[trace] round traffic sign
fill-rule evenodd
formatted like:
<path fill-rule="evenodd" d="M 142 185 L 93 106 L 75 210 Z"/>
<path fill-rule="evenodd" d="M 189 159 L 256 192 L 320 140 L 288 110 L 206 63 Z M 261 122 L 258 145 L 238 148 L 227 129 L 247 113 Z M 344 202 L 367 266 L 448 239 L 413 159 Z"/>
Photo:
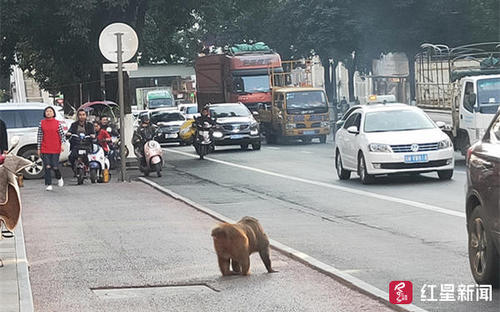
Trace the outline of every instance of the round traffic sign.
<path fill-rule="evenodd" d="M 122 23 L 113 23 L 104 28 L 100 35 L 99 40 L 99 45 L 101 52 L 105 58 L 112 62 L 118 62 L 118 54 L 117 40 L 118 34 L 123 34 L 121 35 L 122 45 L 122 62 L 127 62 L 134 56 L 137 51 L 138 47 L 138 38 L 136 33 L 133 28 L 126 24 Z"/>

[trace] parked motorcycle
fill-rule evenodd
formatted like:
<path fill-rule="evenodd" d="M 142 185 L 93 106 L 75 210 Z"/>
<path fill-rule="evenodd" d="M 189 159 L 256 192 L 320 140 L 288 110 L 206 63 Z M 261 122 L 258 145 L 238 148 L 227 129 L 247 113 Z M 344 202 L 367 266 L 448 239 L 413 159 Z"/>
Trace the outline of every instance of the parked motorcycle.
<path fill-rule="evenodd" d="M 103 148 L 99 145 L 93 142 L 91 151 L 88 155 L 88 160 L 89 174 L 91 183 L 102 182 L 107 182 L 109 179 L 109 175 L 110 163 L 108 159 L 105 155 Z"/>
<path fill-rule="evenodd" d="M 194 144 L 195 149 L 201 160 L 205 158 L 203 157 L 208 154 L 213 148 L 213 144 L 212 131 L 211 132 L 212 125 L 207 122 L 203 122 L 203 124 L 196 123 L 196 138 Z"/>
<path fill-rule="evenodd" d="M 161 178 L 161 173 L 163 165 L 163 151 L 160 145 L 157 141 L 153 140 L 148 140 L 144 145 L 144 159 L 140 163 L 139 169 L 145 176 L 149 176 L 149 172 L 156 172 L 157 176 Z"/>

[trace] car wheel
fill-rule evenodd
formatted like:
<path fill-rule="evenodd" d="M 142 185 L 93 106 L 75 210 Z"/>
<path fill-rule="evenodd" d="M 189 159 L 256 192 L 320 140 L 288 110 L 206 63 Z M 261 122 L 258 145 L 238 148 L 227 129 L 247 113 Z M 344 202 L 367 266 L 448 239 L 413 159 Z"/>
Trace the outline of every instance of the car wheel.
<path fill-rule="evenodd" d="M 22 153 L 22 157 L 27 159 L 31 161 L 33 164 L 23 170 L 23 175 L 25 179 L 38 179 L 44 176 L 44 168 L 42 158 L 38 155 L 37 150 L 31 149 L 33 150 L 28 150 Z"/>
<path fill-rule="evenodd" d="M 241 150 L 247 150 L 249 145 L 250 144 L 241 144 L 240 146 Z"/>
<path fill-rule="evenodd" d="M 437 172 L 440 180 L 450 180 L 452 178 L 453 174 L 453 169 L 451 170 L 441 170 Z"/>
<path fill-rule="evenodd" d="M 336 164 L 337 174 L 340 180 L 347 180 L 350 178 L 351 174 L 352 173 L 348 170 L 346 170 L 343 168 L 341 156 L 339 151 L 337 151 L 336 156 Z"/>
<path fill-rule="evenodd" d="M 325 144 L 327 139 L 327 136 L 325 135 L 321 135 L 319 139 L 321 144 Z"/>
<path fill-rule="evenodd" d="M 358 174 L 363 185 L 364 184 L 369 184 L 373 183 L 375 179 L 373 175 L 368 174 L 367 171 L 365 159 L 363 154 L 360 154 L 358 160 Z"/>
<path fill-rule="evenodd" d="M 478 284 L 490 284 L 494 286 L 499 286 L 500 280 L 500 270 L 499 272 L 500 258 L 498 252 L 495 248 L 492 238 L 485 228 L 484 219 L 481 214 L 482 207 L 478 205 L 474 209 L 468 221 L 467 227 L 468 229 L 468 245 L 469 261 L 473 277 Z"/>
<path fill-rule="evenodd" d="M 260 150 L 261 148 L 261 142 L 256 142 L 258 143 L 253 143 L 252 145 L 252 149 L 255 150 Z"/>

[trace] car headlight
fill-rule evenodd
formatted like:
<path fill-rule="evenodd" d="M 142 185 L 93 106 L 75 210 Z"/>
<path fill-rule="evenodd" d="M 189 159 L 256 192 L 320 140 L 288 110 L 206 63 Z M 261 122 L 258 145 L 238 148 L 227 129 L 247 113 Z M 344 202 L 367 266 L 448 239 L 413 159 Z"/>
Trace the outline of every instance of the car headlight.
<path fill-rule="evenodd" d="M 157 141 L 153 140 L 149 141 L 148 144 L 149 148 L 156 148 L 160 147 L 159 143 Z"/>
<path fill-rule="evenodd" d="M 372 143 L 368 145 L 370 152 L 392 152 L 392 151 L 389 145 L 385 144 Z"/>
<path fill-rule="evenodd" d="M 296 128 L 296 124 L 294 123 L 289 123 L 286 125 L 286 129 L 292 129 Z"/>
<path fill-rule="evenodd" d="M 451 147 L 452 145 L 451 141 L 448 139 L 446 139 L 439 142 L 439 149 L 445 149 Z"/>
<path fill-rule="evenodd" d="M 218 139 L 223 137 L 223 136 L 222 132 L 218 131 L 214 131 L 216 132 L 213 132 L 213 137 Z"/>
<path fill-rule="evenodd" d="M 328 121 L 322 121 L 321 123 L 321 127 L 329 127 L 330 126 L 330 122 Z"/>

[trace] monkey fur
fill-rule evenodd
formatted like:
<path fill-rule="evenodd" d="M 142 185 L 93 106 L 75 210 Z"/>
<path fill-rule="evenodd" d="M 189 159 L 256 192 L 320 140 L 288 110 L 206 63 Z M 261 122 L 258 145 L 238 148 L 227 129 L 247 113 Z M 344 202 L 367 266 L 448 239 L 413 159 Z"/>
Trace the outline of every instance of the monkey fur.
<path fill-rule="evenodd" d="M 248 275 L 250 266 L 250 253 L 258 252 L 266 268 L 269 273 L 278 272 L 271 268 L 269 240 L 258 220 L 252 217 L 246 217 L 242 218 L 238 223 L 234 224 L 225 223 L 221 224 L 212 230 L 212 234 L 215 250 L 217 254 L 219 267 L 223 276 L 243 274 L 241 275 Z M 230 261 L 233 271 L 230 270 Z"/>

